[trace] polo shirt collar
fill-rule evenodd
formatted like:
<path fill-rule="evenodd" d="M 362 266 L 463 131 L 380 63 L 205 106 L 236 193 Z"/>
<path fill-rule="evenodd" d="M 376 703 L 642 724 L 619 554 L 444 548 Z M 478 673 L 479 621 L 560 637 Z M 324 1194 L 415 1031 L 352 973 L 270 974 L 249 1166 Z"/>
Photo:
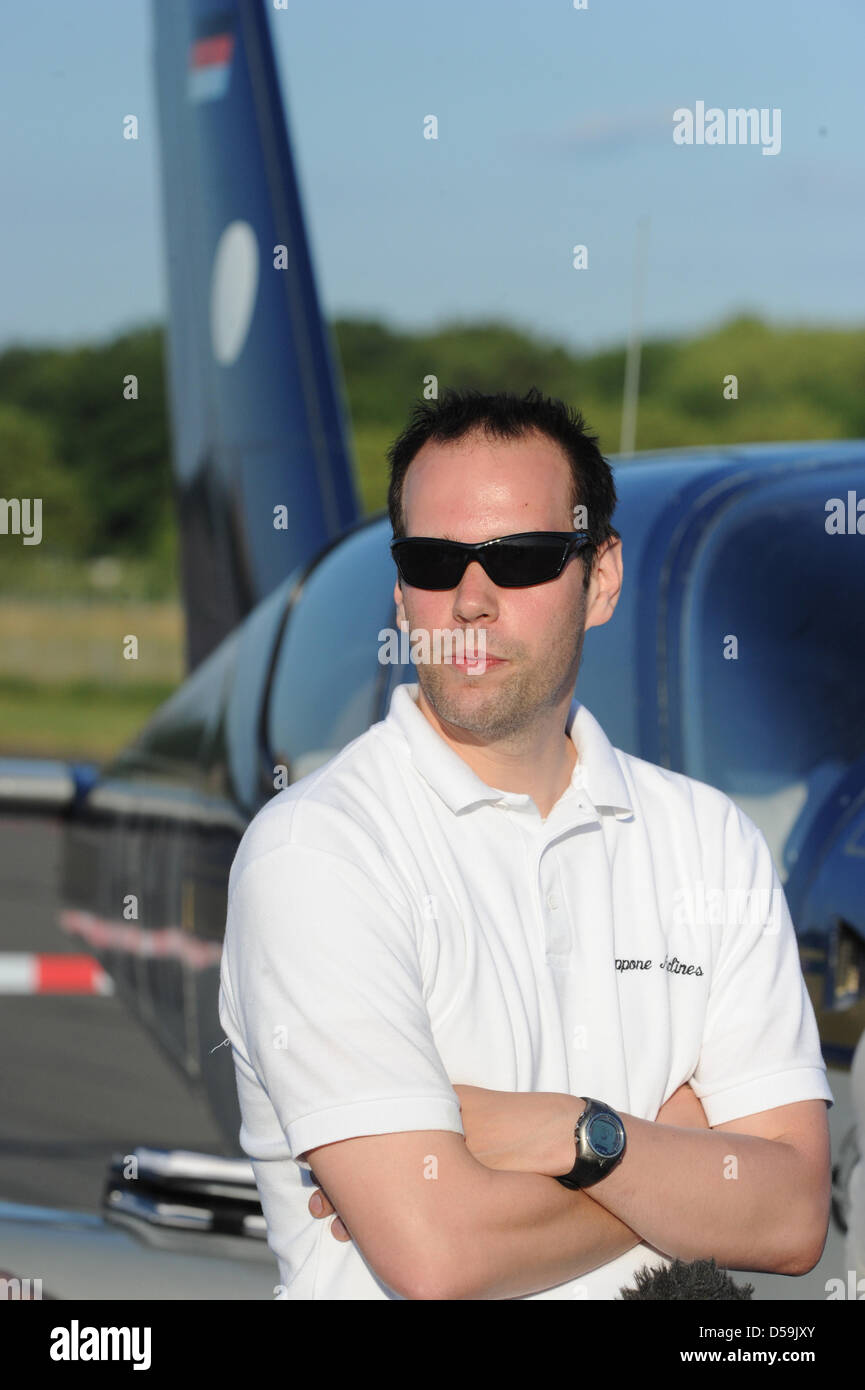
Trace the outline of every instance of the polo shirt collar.
<path fill-rule="evenodd" d="M 393 691 L 385 724 L 398 730 L 406 741 L 414 767 L 455 814 L 485 802 L 519 806 L 529 803 L 531 799 L 527 794 L 504 792 L 485 783 L 436 731 L 417 705 L 418 683 L 402 683 Z M 579 791 L 583 789 L 599 812 L 615 814 L 619 818 L 633 815 L 629 793 L 615 751 L 600 725 L 586 707 L 574 698 L 565 727 L 577 750 L 577 759 L 569 786 L 550 813 L 549 820 L 569 798 L 577 805 Z"/>

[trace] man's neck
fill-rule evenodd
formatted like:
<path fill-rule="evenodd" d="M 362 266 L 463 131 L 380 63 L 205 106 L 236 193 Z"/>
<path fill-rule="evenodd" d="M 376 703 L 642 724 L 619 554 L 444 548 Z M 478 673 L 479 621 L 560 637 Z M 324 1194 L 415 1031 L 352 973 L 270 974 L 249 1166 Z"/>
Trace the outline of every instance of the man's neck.
<path fill-rule="evenodd" d="M 543 820 L 547 817 L 570 783 L 577 760 L 577 749 L 564 728 L 570 703 L 554 717 L 553 731 L 558 726 L 560 733 L 550 733 L 550 726 L 539 728 L 531 743 L 515 747 L 497 742 L 483 744 L 471 741 L 473 736 L 444 723 L 425 699 L 419 686 L 417 703 L 418 707 L 439 735 L 487 785 L 508 792 L 527 794 L 533 799 Z"/>

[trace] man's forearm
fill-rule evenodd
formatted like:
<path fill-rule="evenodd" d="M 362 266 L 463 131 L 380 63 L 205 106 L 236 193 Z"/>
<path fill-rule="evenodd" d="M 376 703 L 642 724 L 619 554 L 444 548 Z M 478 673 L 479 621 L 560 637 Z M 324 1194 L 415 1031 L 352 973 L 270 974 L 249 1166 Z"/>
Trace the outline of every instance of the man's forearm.
<path fill-rule="evenodd" d="M 533 1280 L 532 1291 L 545 1286 L 539 1279 L 561 1282 L 604 1264 L 641 1241 L 669 1255 L 687 1260 L 712 1257 L 728 1267 L 790 1272 L 791 1233 L 806 1229 L 810 1220 L 808 1183 L 803 1181 L 800 1155 L 788 1143 L 709 1129 L 698 1099 L 683 1085 L 652 1122 L 621 1112 L 629 1140 L 623 1161 L 605 1178 L 584 1192 L 573 1192 L 553 1181 L 548 1206 L 544 1187 L 502 1186 L 501 1180 L 566 1172 L 573 1157 L 573 1124 L 584 1103 L 580 1098 L 552 1093 L 530 1096 L 459 1087 L 470 1149 L 493 1169 L 497 1184 L 490 1190 L 474 1237 L 487 1253 L 487 1273 L 492 1288 L 497 1273 L 509 1280 L 513 1243 L 501 1235 L 500 1204 L 504 1199 L 506 1224 L 525 1263 L 517 1267 L 524 1280 Z M 587 1205 L 602 1209 L 622 1222 L 618 1229 L 596 1227 L 586 1218 Z M 541 1233 L 536 1247 L 526 1235 L 526 1226 L 537 1222 Z M 545 1257 L 550 1252 L 558 1272 L 551 1273 Z M 473 1295 L 508 1298 L 508 1292 Z M 569 1264 L 569 1250 L 581 1263 Z M 560 1221 L 561 1231 L 550 1230 Z"/>
<path fill-rule="evenodd" d="M 639 1243 L 639 1237 L 624 1222 L 583 1193 L 567 1189 L 552 1178 L 530 1173 L 483 1170 L 482 1188 L 454 1258 L 454 1297 L 472 1299 L 509 1299 L 536 1292 L 577 1278 L 621 1255 Z"/>
<path fill-rule="evenodd" d="M 671 1256 L 687 1260 L 712 1257 L 727 1268 L 790 1272 L 791 1233 L 804 1228 L 809 1219 L 807 1184 L 802 1182 L 802 1162 L 795 1148 L 784 1142 L 725 1132 L 676 1128 L 621 1113 L 627 1136 L 626 1156 L 612 1172 L 583 1194 L 631 1226 L 647 1242 Z"/>

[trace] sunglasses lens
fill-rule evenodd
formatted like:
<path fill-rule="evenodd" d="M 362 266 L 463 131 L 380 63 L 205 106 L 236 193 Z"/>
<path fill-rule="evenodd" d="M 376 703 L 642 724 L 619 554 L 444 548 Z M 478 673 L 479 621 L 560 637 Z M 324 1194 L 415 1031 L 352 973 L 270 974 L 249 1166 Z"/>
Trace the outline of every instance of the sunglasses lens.
<path fill-rule="evenodd" d="M 431 590 L 451 590 L 459 584 L 466 563 L 466 554 L 447 542 L 421 539 L 414 539 L 393 545 L 392 551 L 402 578 L 409 586 Z"/>
<path fill-rule="evenodd" d="M 566 543 L 556 539 L 527 538 L 522 540 L 509 541 L 490 547 L 485 560 L 485 566 L 494 583 L 501 587 L 528 587 L 549 581 L 560 572 L 564 560 Z"/>

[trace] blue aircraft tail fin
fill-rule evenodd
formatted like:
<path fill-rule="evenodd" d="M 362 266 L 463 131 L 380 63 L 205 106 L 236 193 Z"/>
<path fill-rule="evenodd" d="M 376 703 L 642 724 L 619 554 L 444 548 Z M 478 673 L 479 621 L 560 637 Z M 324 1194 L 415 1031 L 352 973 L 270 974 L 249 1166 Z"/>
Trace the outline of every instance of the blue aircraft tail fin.
<path fill-rule="evenodd" d="M 345 436 L 338 380 L 318 299 L 266 12 L 262 0 L 154 0 L 156 80 L 160 123 L 163 203 L 169 297 L 169 387 L 189 666 L 194 668 L 287 573 L 313 556 L 358 519 L 359 510 Z"/>

